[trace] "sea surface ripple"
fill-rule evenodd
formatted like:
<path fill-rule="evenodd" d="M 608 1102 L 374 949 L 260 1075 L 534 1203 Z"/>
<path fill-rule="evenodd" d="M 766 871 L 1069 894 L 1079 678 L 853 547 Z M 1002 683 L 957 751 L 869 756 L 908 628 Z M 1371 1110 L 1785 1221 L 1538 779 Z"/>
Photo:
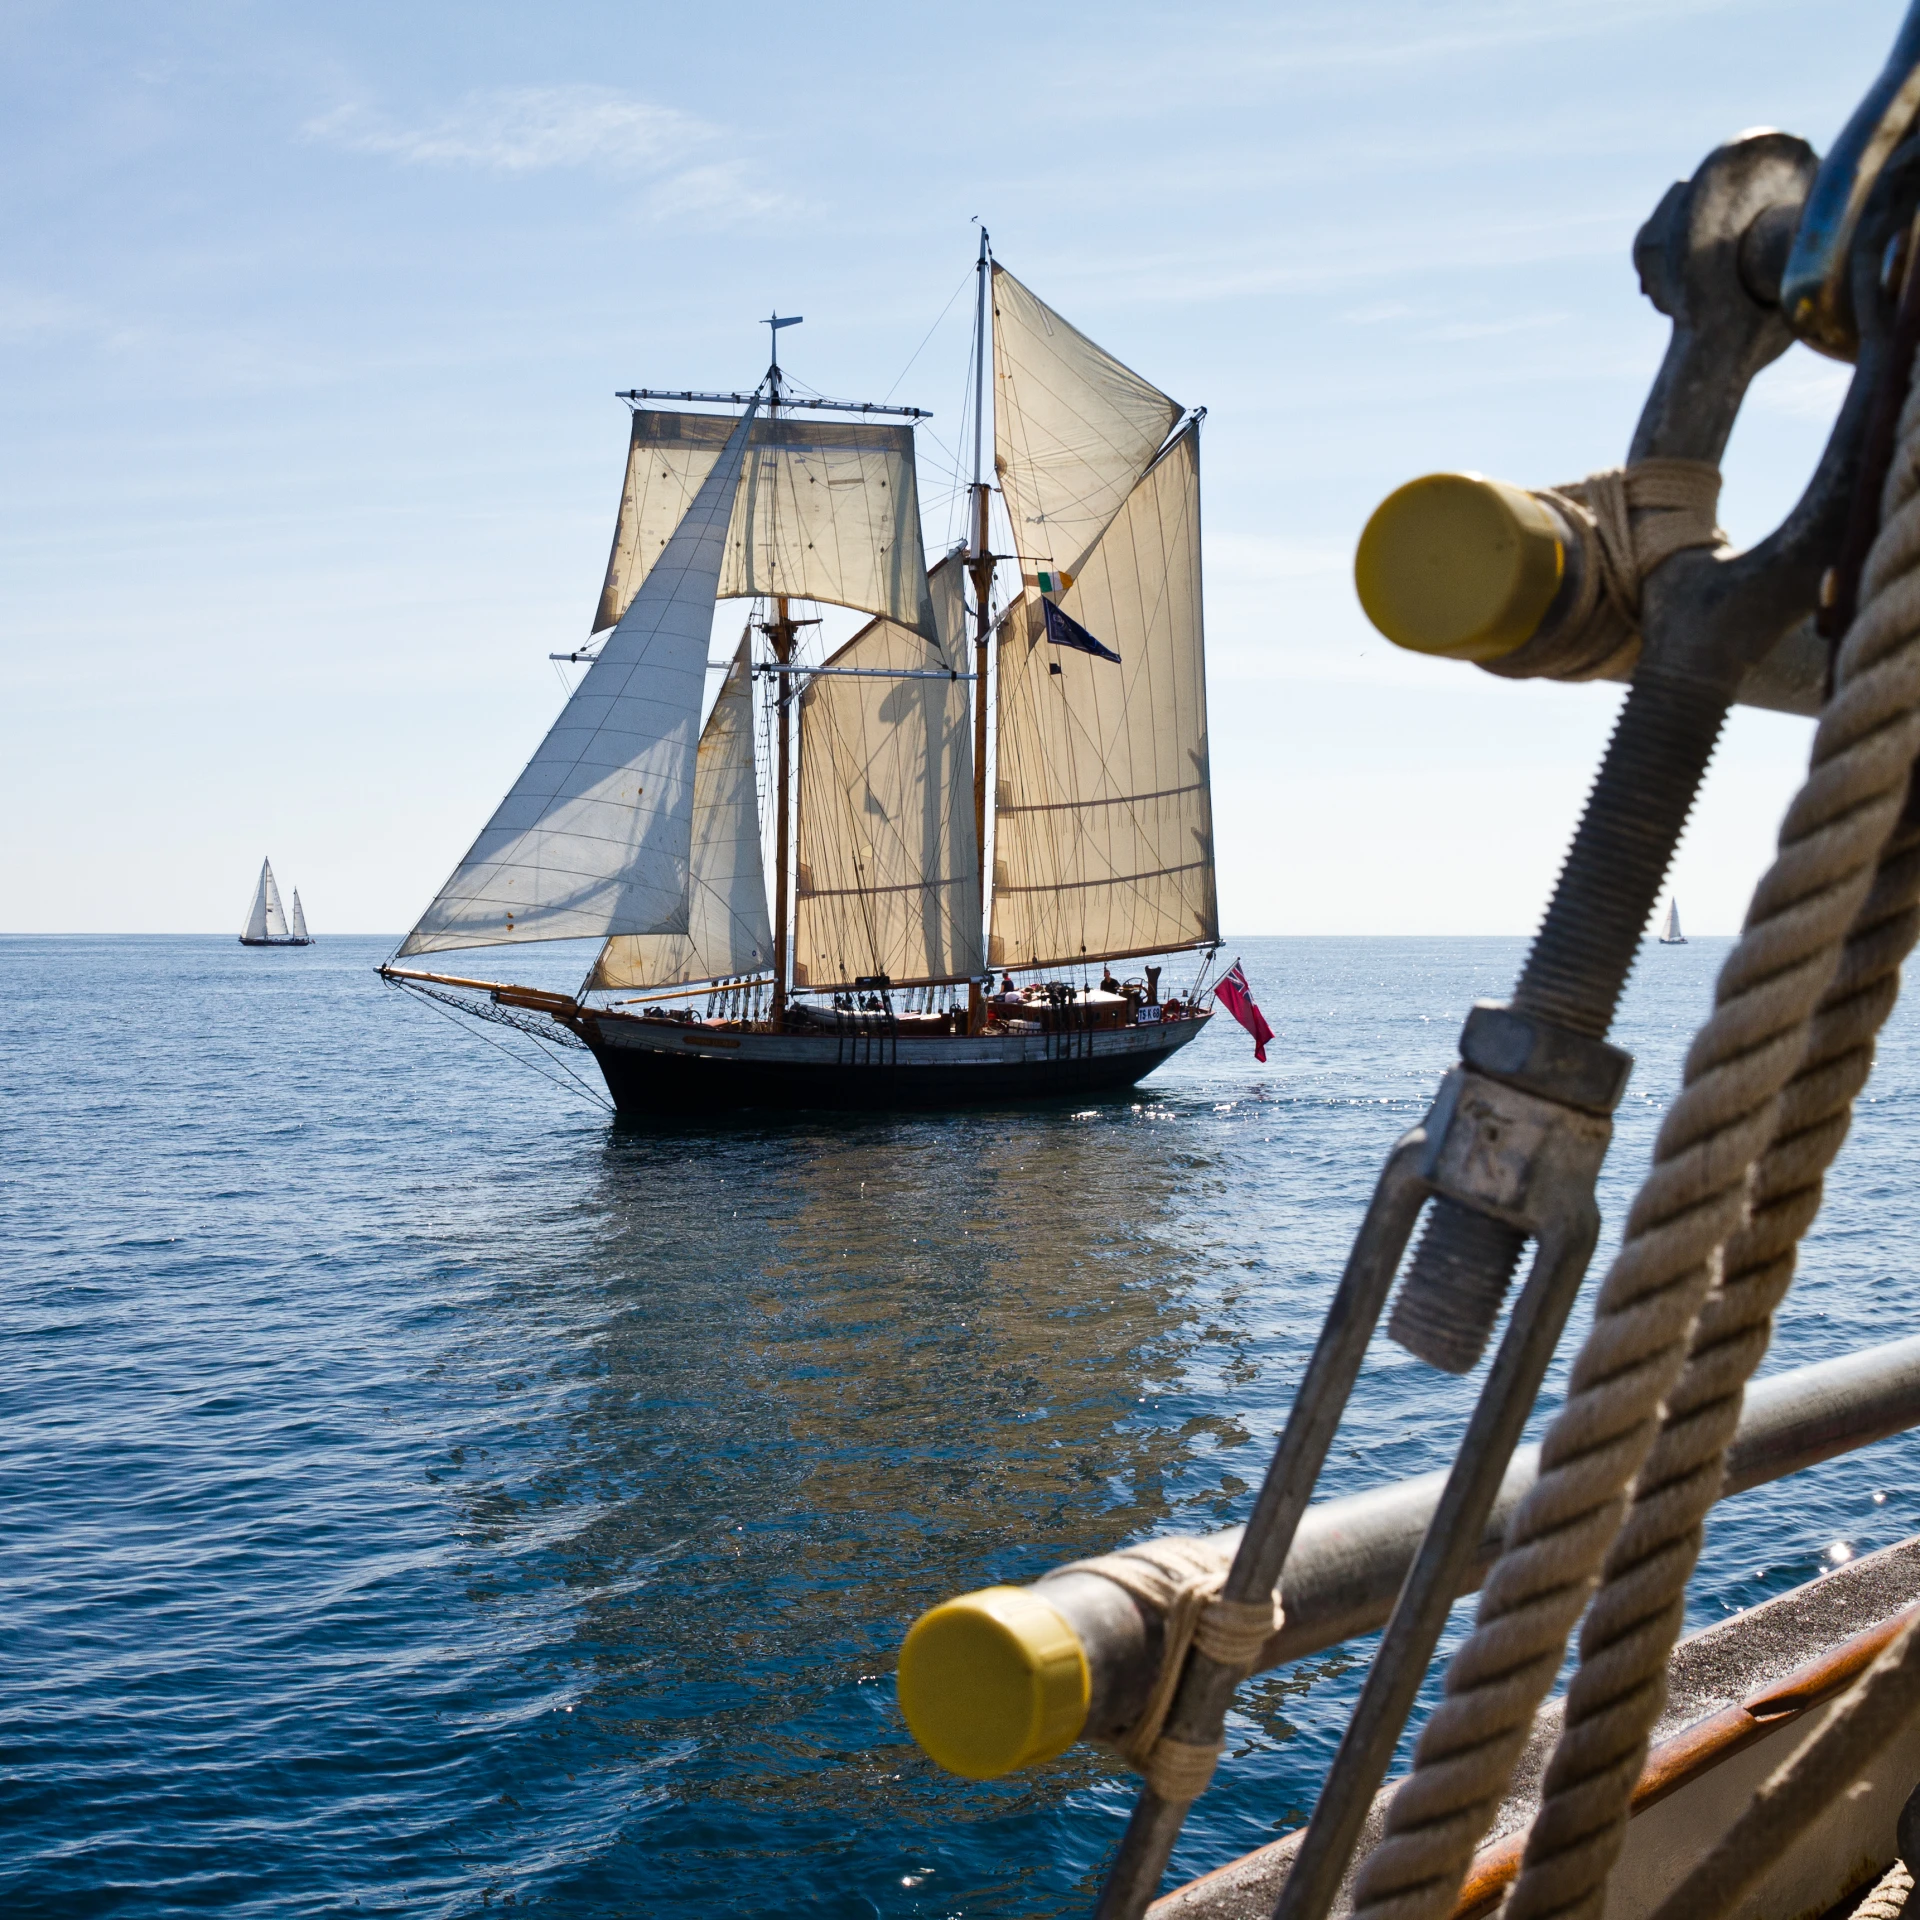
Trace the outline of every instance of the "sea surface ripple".
<path fill-rule="evenodd" d="M 1507 991 L 1524 948 L 1517 940 L 1248 940 L 1238 949 L 1280 1037 L 1265 1068 L 1226 1021 L 1133 1095 L 1023 1112 L 670 1127 L 622 1126 L 375 981 L 376 939 L 260 953 L 223 938 L 3 940 L 5 1135 L 0 1207 L 7 1551 L 0 1563 L 0 1909 L 16 1915 L 617 1913 L 1030 1916 L 1081 1913 L 1131 1799 L 1128 1775 L 1084 1748 L 1027 1777 L 980 1786 L 941 1775 L 905 1737 L 890 1676 L 903 1628 L 928 1603 L 1162 1531 L 1214 1529 L 1243 1517 L 1383 1155 L 1429 1100 L 1471 1000 Z M 1920 1054 L 1907 1008 L 1897 1014 L 1768 1363 L 1770 1371 L 1909 1332 L 1920 1191 L 1910 1172 Z M 1920 1443 L 1902 1438 L 1733 1501 L 1716 1516 L 1692 1607 L 1698 1625 L 1920 1528 Z M 1300 1822 L 1356 1695 L 1364 1646 L 1272 1674 L 1243 1690 L 1221 1781 L 1190 1824 L 1177 1866 L 1197 1873 Z M 1615 1233 L 1726 942 L 1644 953 L 1616 1035 L 1639 1058 L 1602 1194 Z M 1476 1384 L 1441 1378 L 1378 1340 L 1323 1483 L 1337 1493 L 1444 1465 Z"/>

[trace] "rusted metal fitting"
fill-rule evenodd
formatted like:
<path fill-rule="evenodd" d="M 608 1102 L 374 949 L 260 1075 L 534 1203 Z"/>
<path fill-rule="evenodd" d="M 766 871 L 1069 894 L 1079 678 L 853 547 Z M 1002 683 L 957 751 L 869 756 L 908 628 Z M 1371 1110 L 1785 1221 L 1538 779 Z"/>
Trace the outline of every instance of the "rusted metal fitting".
<path fill-rule="evenodd" d="M 1496 1001 L 1482 1000 L 1472 1006 L 1460 1039 L 1462 1064 L 1524 1091 L 1596 1115 L 1609 1115 L 1618 1107 L 1633 1066 L 1633 1057 L 1623 1050 Z"/>
<path fill-rule="evenodd" d="M 1388 1321 L 1388 1335 L 1431 1366 L 1462 1374 L 1478 1363 L 1498 1322 L 1513 1275 L 1513 1259 L 1486 1259 L 1480 1241 L 1498 1233 L 1516 1247 L 1591 1206 L 1592 1190 L 1611 1138 L 1610 1107 L 1597 1112 L 1583 1102 L 1623 1088 L 1632 1059 L 1610 1047 L 1512 1015 L 1505 1008 L 1489 1008 L 1487 1019 L 1468 1022 L 1474 1051 L 1506 1063 L 1508 1074 L 1553 1066 L 1557 1042 L 1561 1061 L 1576 1060 L 1583 1105 L 1529 1091 L 1513 1080 L 1463 1066 L 1447 1074 L 1427 1123 L 1429 1157 L 1421 1172 L 1440 1204 L 1451 1203 L 1468 1232 L 1440 1247 L 1441 1258 L 1410 1263 Z M 1589 1048 L 1611 1059 L 1581 1057 Z"/>

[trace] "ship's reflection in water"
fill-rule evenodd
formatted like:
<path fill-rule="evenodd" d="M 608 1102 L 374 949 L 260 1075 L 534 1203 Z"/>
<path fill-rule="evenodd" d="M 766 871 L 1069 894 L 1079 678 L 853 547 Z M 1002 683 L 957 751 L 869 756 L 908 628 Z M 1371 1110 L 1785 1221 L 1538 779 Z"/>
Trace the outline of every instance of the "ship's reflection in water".
<path fill-rule="evenodd" d="M 680 1136 L 617 1130 L 550 1253 L 521 1271 L 484 1347 L 503 1337 L 519 1303 L 574 1332 L 508 1474 L 466 1477 L 478 1606 L 516 1605 L 567 1635 L 553 1650 L 574 1769 L 622 1769 L 640 1792 L 592 1855 L 548 1884 L 560 1904 L 655 1895 L 723 1908 L 940 1911 L 962 1890 L 990 1911 L 1048 1910 L 1091 1866 L 1105 1828 L 1047 1831 L 1065 1794 L 1107 1770 L 1079 1755 L 1033 1780 L 982 1788 L 940 1776 L 906 1740 L 893 1703 L 892 1663 L 904 1623 L 948 1592 L 1040 1571 L 1183 1518 L 1216 1526 L 1245 1483 L 1215 1457 L 1249 1435 L 1211 1407 L 1167 1418 L 1203 1346 L 1214 1378 L 1248 1370 L 1244 1289 L 1220 1276 L 1224 1229 L 1215 1154 L 1151 1098 L 1097 1110 Z"/>

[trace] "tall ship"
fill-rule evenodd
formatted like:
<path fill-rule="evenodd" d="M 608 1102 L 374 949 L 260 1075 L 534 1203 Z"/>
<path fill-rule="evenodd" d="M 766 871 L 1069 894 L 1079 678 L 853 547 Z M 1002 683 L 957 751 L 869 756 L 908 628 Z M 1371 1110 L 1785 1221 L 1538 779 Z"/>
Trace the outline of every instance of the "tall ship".
<path fill-rule="evenodd" d="M 1029 1099 L 1130 1085 L 1191 1042 L 1211 1016 L 1206 980 L 1218 943 L 1201 592 L 1200 421 L 1079 331 L 994 260 L 983 232 L 977 262 L 966 540 L 927 565 L 915 454 L 919 410 L 800 394 L 779 365 L 779 333 L 798 319 L 772 315 L 770 367 L 752 393 L 627 391 L 632 430 L 617 525 L 580 682 L 518 781 L 385 968 L 386 981 L 591 1050 L 621 1112 L 660 1115 L 742 1106 L 896 1107 Z M 602 942 L 581 987 L 561 994 L 443 969 L 443 952 L 586 938 Z M 751 603 L 730 654 L 709 658 L 721 601 Z M 867 617 L 841 645 L 819 642 L 835 607 Z M 1184 996 L 1160 988 L 1178 955 L 1198 963 Z"/>
<path fill-rule="evenodd" d="M 290 917 L 284 906 L 269 859 L 264 859 L 244 928 L 239 937 L 242 945 L 253 947 L 304 947 L 312 944 L 298 890 L 294 890 Z"/>

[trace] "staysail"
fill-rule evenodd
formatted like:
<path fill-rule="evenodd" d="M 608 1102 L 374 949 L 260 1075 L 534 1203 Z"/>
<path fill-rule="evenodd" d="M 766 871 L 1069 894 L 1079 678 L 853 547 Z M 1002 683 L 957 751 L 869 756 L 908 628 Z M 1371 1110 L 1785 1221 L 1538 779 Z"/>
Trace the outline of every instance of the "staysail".
<path fill-rule="evenodd" d="M 295 940 L 306 941 L 310 939 L 299 894 L 296 887 L 292 899 L 291 934 Z"/>
<path fill-rule="evenodd" d="M 998 656 L 998 750 L 990 965 L 1036 967 L 1170 950 L 1218 939 L 1201 606 L 1198 422 L 1182 431 L 1134 488 L 1056 605 L 1066 621 L 1047 619 L 1044 597 L 1030 589 L 1001 626 Z M 1089 638 L 1118 662 L 1084 646 Z"/>
<path fill-rule="evenodd" d="M 1185 411 L 1082 334 L 998 264 L 993 267 L 995 461 L 1024 572 L 1038 562 L 1075 575 Z"/>
<path fill-rule="evenodd" d="M 288 929 L 282 902 L 269 860 L 264 859 L 242 939 L 248 941 L 259 941 L 286 937 Z"/>
<path fill-rule="evenodd" d="M 800 702 L 800 772 L 793 966 L 795 987 L 816 991 L 850 986 L 859 978 L 885 974 L 897 985 L 963 980 L 980 969 L 981 912 L 973 810 L 969 682 L 953 676 L 965 654 L 960 560 L 951 556 L 934 569 L 928 584 L 943 644 L 936 658 L 916 631 L 884 618 L 868 624 L 824 664 L 839 671 L 811 679 Z"/>
<path fill-rule="evenodd" d="M 594 936 L 688 932 L 693 780 L 713 607 L 757 399 L 733 428 L 680 521 L 575 692 L 505 800 L 398 952 L 400 957 L 459 947 Z"/>
<path fill-rule="evenodd" d="M 912 428 L 864 421 L 807 420 L 781 415 L 756 422 L 733 501 L 717 597 L 788 596 L 838 604 L 893 620 L 934 640 L 934 620 L 927 596 Z M 716 416 L 637 409 L 633 417 L 627 472 L 607 575 L 594 618 L 594 631 L 615 625 L 658 560 L 690 503 L 715 467 L 728 440 L 729 421 Z"/>
<path fill-rule="evenodd" d="M 749 640 L 743 636 L 699 743 L 694 783 L 689 920 L 687 932 L 613 936 L 602 950 L 584 989 L 642 988 L 749 975 L 764 971 L 771 964 L 772 942 L 765 887 L 755 773 Z"/>

